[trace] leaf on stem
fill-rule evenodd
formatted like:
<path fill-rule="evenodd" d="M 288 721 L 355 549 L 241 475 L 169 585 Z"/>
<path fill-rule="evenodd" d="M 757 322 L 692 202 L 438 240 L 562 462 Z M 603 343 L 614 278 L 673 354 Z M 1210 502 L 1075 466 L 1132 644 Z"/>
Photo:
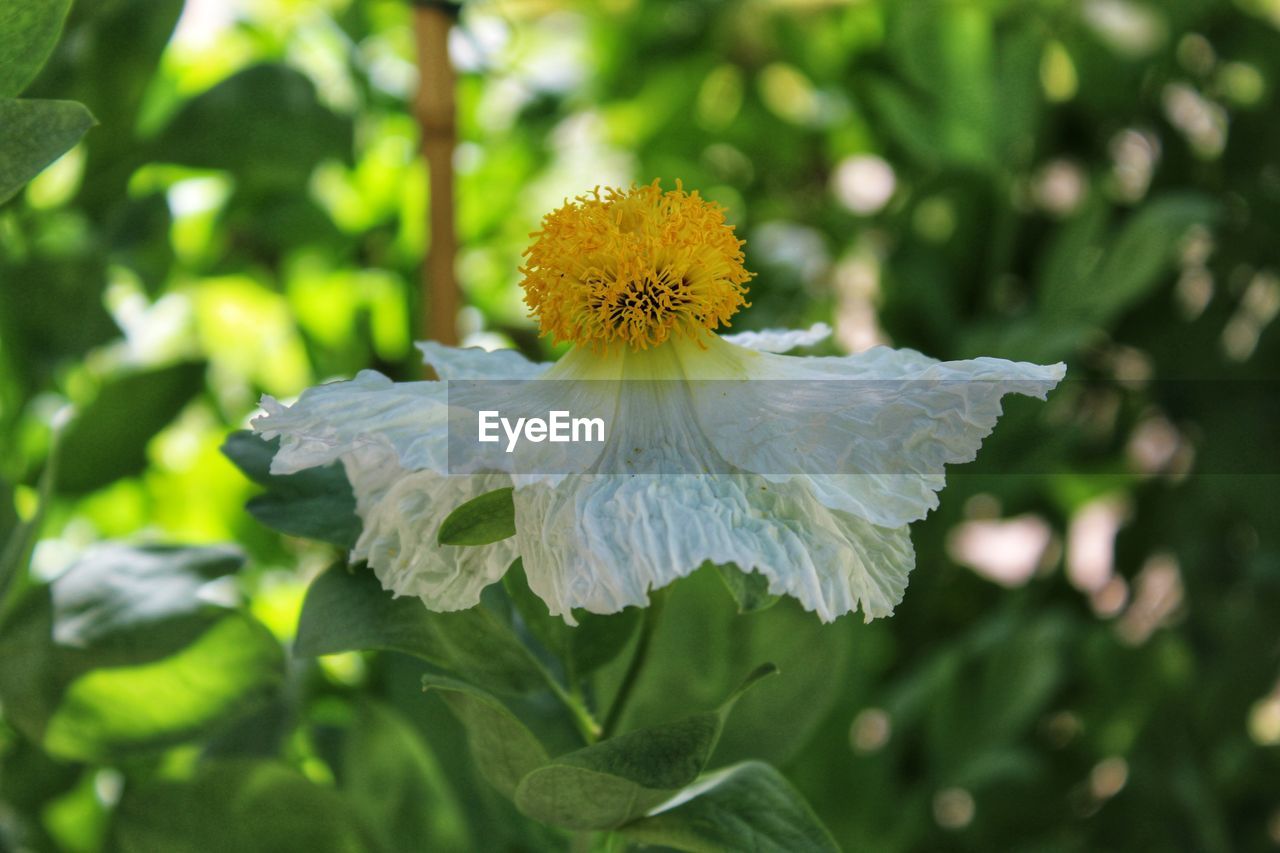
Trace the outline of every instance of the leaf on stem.
<path fill-rule="evenodd" d="M 716 711 L 695 714 L 673 722 L 630 732 L 557 758 L 525 776 L 514 793 L 517 806 L 525 815 L 549 824 L 575 830 L 612 830 L 640 817 L 692 783 L 703 770 L 717 742 L 723 723 L 737 699 L 760 679 L 777 671 L 771 664 L 756 669 Z"/>
<path fill-rule="evenodd" d="M 427 675 L 423 680 L 424 690 L 436 690 L 466 730 L 468 743 L 473 757 L 483 777 L 508 799 L 513 798 L 521 780 L 548 762 L 547 752 L 535 736 L 496 698 L 481 690 L 456 680 Z"/>

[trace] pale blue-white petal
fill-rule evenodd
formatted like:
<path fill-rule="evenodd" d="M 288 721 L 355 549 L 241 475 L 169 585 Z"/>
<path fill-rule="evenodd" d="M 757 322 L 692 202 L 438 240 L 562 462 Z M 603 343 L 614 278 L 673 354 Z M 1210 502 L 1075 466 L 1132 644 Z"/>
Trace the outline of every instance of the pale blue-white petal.
<path fill-rule="evenodd" d="M 515 349 L 504 349 L 488 351 L 478 347 L 458 348 L 447 346 L 434 341 L 425 341 L 415 344 L 423 356 L 425 363 L 431 365 L 441 380 L 495 379 L 534 379 L 550 367 L 549 363 L 532 363 Z"/>
<path fill-rule="evenodd" d="M 531 588 L 549 604 L 552 613 L 571 619 L 572 607 L 606 614 L 630 605 L 644 606 L 649 590 L 663 586 L 708 562 L 729 563 L 765 574 L 774 593 L 792 595 L 826 621 L 860 607 L 869 618 L 888 614 L 901 597 L 913 559 L 907 529 L 881 529 L 857 516 L 830 509 L 816 499 L 805 483 L 771 483 L 766 478 L 733 470 L 716 451 L 694 416 L 696 403 L 680 383 L 637 381 L 622 384 L 614 430 L 590 473 L 565 476 L 557 484 L 518 482 L 515 494 L 517 540 Z"/>
<path fill-rule="evenodd" d="M 444 612 L 469 608 L 479 603 L 482 589 L 501 578 L 517 555 L 514 538 L 480 546 L 439 545 L 438 540 L 440 525 L 456 507 L 485 493 L 512 484 L 505 475 L 448 476 L 429 471 L 407 472 L 392 480 L 362 514 L 364 529 L 353 551 L 352 560 L 367 560 L 384 587 L 399 595 L 417 596 L 432 610 Z"/>
<path fill-rule="evenodd" d="M 552 613 L 572 622 L 572 607 L 602 614 L 647 604 L 649 591 L 666 585 L 709 561 L 761 572 L 768 580 L 770 593 L 791 595 L 826 622 L 860 608 L 867 620 L 891 614 L 903 594 L 915 559 L 907 528 L 880 528 L 858 517 L 822 506 L 802 484 L 777 484 L 747 473 L 711 475 L 573 475 L 554 487 L 539 484 L 515 490 L 517 541 L 531 589 L 547 603 Z"/>
<path fill-rule="evenodd" d="M 775 329 L 752 331 L 723 335 L 721 339 L 737 346 L 762 352 L 783 353 L 799 348 L 813 346 L 829 338 L 832 332 L 831 327 L 825 323 L 817 323 L 804 330 Z"/>
<path fill-rule="evenodd" d="M 804 481 L 824 505 L 857 515 L 878 526 L 897 527 L 923 517 L 937 505 L 936 492 L 944 486 L 944 465 L 971 461 L 1002 412 L 1001 397 L 1013 392 L 1043 399 L 1065 374 L 1063 364 L 1046 366 L 987 358 L 942 363 L 910 350 L 873 349 L 858 355 L 839 358 L 799 358 L 756 352 L 713 340 L 705 352 L 686 349 L 682 356 L 688 374 L 698 377 L 691 385 L 699 424 L 719 454 L 737 468 L 762 474 L 773 482 Z"/>
<path fill-rule="evenodd" d="M 361 371 L 353 380 L 326 384 L 306 389 L 292 406 L 284 406 L 268 395 L 260 402 L 266 414 L 253 419 L 252 427 L 265 438 L 281 437 L 281 446 L 271 465 L 272 474 L 286 474 L 332 462 L 361 450 L 369 460 L 388 456 L 402 469 L 444 471 L 447 460 L 447 418 L 445 385 L 434 382 L 395 383 L 377 371 Z"/>

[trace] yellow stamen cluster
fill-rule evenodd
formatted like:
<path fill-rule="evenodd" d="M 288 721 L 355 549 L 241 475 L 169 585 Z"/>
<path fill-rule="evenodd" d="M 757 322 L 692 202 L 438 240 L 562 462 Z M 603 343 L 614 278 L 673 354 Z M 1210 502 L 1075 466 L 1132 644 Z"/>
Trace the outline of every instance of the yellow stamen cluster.
<path fill-rule="evenodd" d="M 602 351 L 622 342 L 637 350 L 663 344 L 675 334 L 694 339 L 725 322 L 745 304 L 746 283 L 752 277 L 743 266 L 742 242 L 725 222 L 723 208 L 685 191 L 678 181 L 676 190 L 664 192 L 658 182 L 624 191 L 608 187 L 580 197 L 547 215 L 534 243 L 526 250 L 527 265 L 522 267 L 525 302 L 538 319 L 542 333 L 560 341 L 570 341 Z"/>

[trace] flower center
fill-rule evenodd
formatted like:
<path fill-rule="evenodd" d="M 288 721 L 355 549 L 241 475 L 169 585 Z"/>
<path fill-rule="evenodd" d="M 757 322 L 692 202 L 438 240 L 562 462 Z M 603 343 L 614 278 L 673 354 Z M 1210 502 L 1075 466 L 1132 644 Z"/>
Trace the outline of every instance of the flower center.
<path fill-rule="evenodd" d="M 527 265 L 521 269 L 526 301 L 544 333 L 559 341 L 571 341 L 600 351 L 622 343 L 639 350 L 662 344 L 674 335 L 694 339 L 725 322 L 745 303 L 746 283 L 752 276 L 743 267 L 742 243 L 725 222 L 723 209 L 693 193 L 685 193 L 679 183 L 674 191 L 663 192 L 657 183 L 624 191 L 610 188 L 580 197 L 546 216 L 532 246 L 526 251 Z"/>

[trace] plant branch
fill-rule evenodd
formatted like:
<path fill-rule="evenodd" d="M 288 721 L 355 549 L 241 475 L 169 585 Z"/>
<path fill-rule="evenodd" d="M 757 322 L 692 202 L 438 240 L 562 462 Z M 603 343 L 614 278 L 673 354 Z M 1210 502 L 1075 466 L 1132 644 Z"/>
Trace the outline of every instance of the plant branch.
<path fill-rule="evenodd" d="M 456 319 L 460 302 L 454 269 L 456 246 L 453 158 L 457 139 L 455 94 L 456 79 L 448 54 L 448 37 L 456 10 L 438 4 L 417 6 L 414 11 L 414 25 L 419 58 L 420 80 L 414 108 L 421 130 L 423 155 L 427 165 L 430 185 L 429 247 L 423 274 L 420 332 L 427 338 L 452 345 L 457 343 Z"/>

